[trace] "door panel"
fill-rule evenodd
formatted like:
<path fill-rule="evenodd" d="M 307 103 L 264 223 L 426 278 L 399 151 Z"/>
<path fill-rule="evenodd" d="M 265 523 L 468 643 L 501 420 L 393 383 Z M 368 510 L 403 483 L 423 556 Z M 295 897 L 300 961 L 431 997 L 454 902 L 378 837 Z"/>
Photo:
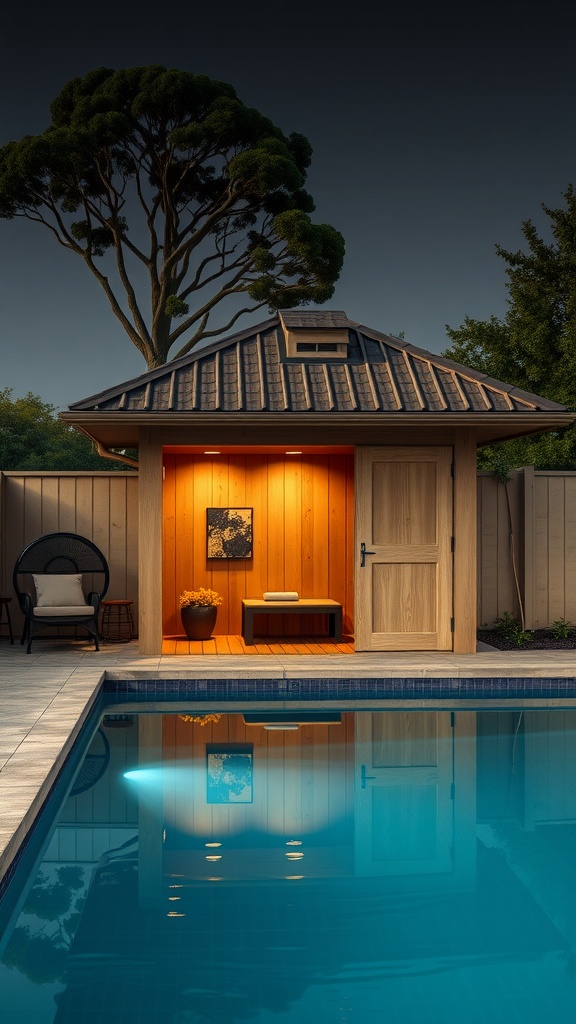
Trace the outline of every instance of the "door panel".
<path fill-rule="evenodd" d="M 413 875 L 452 874 L 454 821 L 453 806 L 453 776 L 454 754 L 452 719 L 450 712 L 377 712 L 357 714 L 355 720 L 356 776 L 355 825 L 355 862 L 357 875 Z"/>
<path fill-rule="evenodd" d="M 448 447 L 357 448 L 356 457 L 356 650 L 452 650 L 452 479 L 451 475 L 452 449 Z M 362 543 L 366 554 L 360 554 Z"/>

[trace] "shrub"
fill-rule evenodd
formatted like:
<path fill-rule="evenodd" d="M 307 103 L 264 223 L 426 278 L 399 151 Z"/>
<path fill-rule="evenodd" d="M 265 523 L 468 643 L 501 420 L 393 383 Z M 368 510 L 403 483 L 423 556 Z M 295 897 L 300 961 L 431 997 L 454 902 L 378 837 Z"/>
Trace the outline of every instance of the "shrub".
<path fill-rule="evenodd" d="M 563 618 L 559 618 L 553 622 L 551 628 L 552 634 L 555 640 L 560 640 L 569 639 L 573 631 L 573 627 L 571 622 Z"/>
<path fill-rule="evenodd" d="M 534 640 L 531 632 L 524 630 L 520 622 L 506 611 L 502 615 L 496 618 L 494 628 L 497 633 L 502 639 L 519 647 Z"/>

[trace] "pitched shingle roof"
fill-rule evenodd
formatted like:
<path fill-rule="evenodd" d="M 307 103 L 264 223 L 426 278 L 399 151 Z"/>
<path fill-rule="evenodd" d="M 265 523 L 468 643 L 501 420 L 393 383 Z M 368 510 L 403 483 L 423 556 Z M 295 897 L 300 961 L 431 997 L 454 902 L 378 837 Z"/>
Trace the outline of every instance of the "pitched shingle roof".
<path fill-rule="evenodd" d="M 377 413 L 431 412 L 435 413 L 561 411 L 566 407 L 516 388 L 414 346 L 405 341 L 350 321 L 343 311 L 288 310 L 281 313 L 287 328 L 308 329 L 313 340 L 314 329 L 348 331 L 348 352 L 345 358 L 326 352 L 320 357 L 302 352 L 288 356 L 280 316 L 208 346 L 195 349 L 190 354 L 68 407 L 73 411 L 181 412 L 242 413 Z"/>

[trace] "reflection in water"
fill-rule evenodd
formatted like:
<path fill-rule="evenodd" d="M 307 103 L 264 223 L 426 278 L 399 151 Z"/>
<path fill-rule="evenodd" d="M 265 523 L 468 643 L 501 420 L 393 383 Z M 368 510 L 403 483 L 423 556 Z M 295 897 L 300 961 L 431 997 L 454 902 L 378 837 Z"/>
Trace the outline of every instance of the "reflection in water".
<path fill-rule="evenodd" d="M 576 998 L 576 899 L 573 889 L 576 835 L 576 712 L 418 712 L 343 713 L 340 720 L 269 731 L 233 713 L 203 725 L 175 715 L 134 715 L 124 729 L 103 724 L 110 747 L 109 767 L 97 783 L 66 801 L 37 877 L 28 887 L 19 919 L 6 930 L 0 974 L 0 1011 L 3 1024 L 20 1024 L 28 1007 L 35 1024 L 76 1024 L 81 1021 L 232 1024 L 243 1020 L 264 1024 L 366 1024 L 372 1022 L 442 1024 L 552 1021 L 574 1024 Z M 210 785 L 210 771 L 218 770 L 218 786 Z"/>

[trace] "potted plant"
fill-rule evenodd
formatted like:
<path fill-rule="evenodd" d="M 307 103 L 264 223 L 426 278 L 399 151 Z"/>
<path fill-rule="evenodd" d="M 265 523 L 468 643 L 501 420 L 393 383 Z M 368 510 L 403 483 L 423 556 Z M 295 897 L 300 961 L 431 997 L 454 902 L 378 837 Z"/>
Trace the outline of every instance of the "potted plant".
<path fill-rule="evenodd" d="M 184 630 L 188 639 L 193 640 L 206 640 L 210 638 L 216 622 L 218 605 L 222 604 L 222 598 L 216 591 L 201 587 L 197 590 L 185 590 L 180 595 L 181 619 Z"/>

